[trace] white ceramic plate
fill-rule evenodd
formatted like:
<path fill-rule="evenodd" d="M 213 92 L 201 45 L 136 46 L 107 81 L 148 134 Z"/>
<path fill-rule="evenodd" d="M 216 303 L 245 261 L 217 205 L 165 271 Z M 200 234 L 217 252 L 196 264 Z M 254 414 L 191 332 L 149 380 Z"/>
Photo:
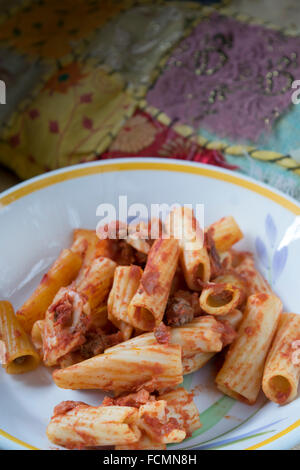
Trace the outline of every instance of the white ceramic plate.
<path fill-rule="evenodd" d="M 298 265 L 300 257 L 300 238 L 278 252 L 282 240 L 289 240 L 298 220 L 298 238 L 300 209 L 299 204 L 275 190 L 252 180 L 227 171 L 209 166 L 172 160 L 142 159 L 133 158 L 81 165 L 50 173 L 23 183 L 2 194 L 0 198 L 0 298 L 10 300 L 17 309 L 29 295 L 63 247 L 69 246 L 73 229 L 77 227 L 95 228 L 99 219 L 96 215 L 96 207 L 103 202 L 117 204 L 119 195 L 128 195 L 128 203 L 205 203 L 205 225 L 227 215 L 232 215 L 237 219 L 246 237 L 239 245 L 256 253 L 258 263 L 263 273 L 273 284 L 274 290 L 283 300 L 286 311 L 300 312 L 299 292 L 300 288 Z M 270 449 L 288 449 L 300 442 L 300 398 L 290 404 L 282 407 L 269 403 L 261 396 L 257 404 L 252 407 L 237 402 L 220 394 L 213 385 L 214 367 L 213 362 L 196 373 L 185 377 L 184 386 L 194 391 L 203 427 L 190 438 L 175 448 Z M 52 448 L 44 433 L 54 406 L 62 400 L 81 400 L 93 405 L 100 404 L 103 394 L 98 391 L 71 391 L 57 388 L 52 381 L 50 371 L 41 366 L 35 371 L 24 375 L 10 376 L 0 369 L 0 447 L 7 449 L 36 448 L 45 449 Z"/>

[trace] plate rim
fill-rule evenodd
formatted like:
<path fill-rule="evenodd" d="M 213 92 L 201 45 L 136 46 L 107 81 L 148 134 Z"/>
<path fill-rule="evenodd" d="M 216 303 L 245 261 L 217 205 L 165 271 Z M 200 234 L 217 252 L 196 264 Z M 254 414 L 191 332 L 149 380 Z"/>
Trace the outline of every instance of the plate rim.
<path fill-rule="evenodd" d="M 300 216 L 300 203 L 296 200 L 279 190 L 248 176 L 229 170 L 211 165 L 169 158 L 139 157 L 130 157 L 126 158 L 118 158 L 79 164 L 66 167 L 46 173 L 24 181 L 1 193 L 0 200 L 0 216 L 3 209 L 14 202 L 47 187 L 73 179 L 80 178 L 98 173 L 97 168 L 103 168 L 99 173 L 118 171 L 146 171 L 150 170 L 159 171 L 173 171 L 181 173 L 188 173 L 219 180 L 232 184 L 237 185 L 262 196 L 282 206 L 295 215 Z M 300 437 L 295 431 L 300 425 L 300 420 L 298 420 L 280 432 L 271 437 L 245 449 L 246 450 L 255 450 L 264 447 L 265 449 L 271 447 L 281 449 L 291 448 L 300 442 Z M 37 448 L 19 439 L 0 429 L 0 444 L 5 444 L 9 450 L 18 450 L 23 449 L 38 450 Z M 278 441 L 274 447 L 274 441 Z"/>
<path fill-rule="evenodd" d="M 175 172 L 196 174 L 221 180 L 245 188 L 245 183 L 247 189 L 263 196 L 282 206 L 286 209 L 295 214 L 300 216 L 300 202 L 281 191 L 267 184 L 235 171 L 212 165 L 170 158 L 141 157 L 129 157 L 125 158 L 117 158 L 78 164 L 51 171 L 31 178 L 12 187 L 2 192 L 0 196 L 0 214 L 2 208 L 27 195 L 49 186 L 69 180 L 91 175 L 97 173 L 96 168 L 104 168 L 101 172 L 122 171 L 152 170 L 157 171 L 171 171 Z M 63 178 L 64 174 L 68 178 Z"/>

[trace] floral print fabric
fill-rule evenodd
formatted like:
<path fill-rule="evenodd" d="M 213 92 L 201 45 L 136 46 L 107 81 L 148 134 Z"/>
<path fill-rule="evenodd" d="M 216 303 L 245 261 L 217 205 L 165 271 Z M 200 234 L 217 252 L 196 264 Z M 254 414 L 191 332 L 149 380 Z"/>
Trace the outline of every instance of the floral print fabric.
<path fill-rule="evenodd" d="M 0 80 L 3 80 L 6 86 L 6 105 L 0 105 L 0 129 L 7 124 L 11 115 L 17 107 L 18 107 L 25 97 L 29 98 L 32 91 L 40 82 L 46 71 L 48 70 L 48 66 L 39 62 L 30 60 L 26 57 L 16 52 L 0 46 Z"/>
<path fill-rule="evenodd" d="M 156 120 L 149 114 L 138 109 L 133 116 L 126 122 L 109 148 L 101 157 L 102 159 L 111 158 L 117 158 L 133 156 L 173 158 L 193 161 L 211 164 L 222 167 L 232 169 L 236 169 L 236 165 L 229 165 L 220 152 L 201 148 L 195 140 L 186 138 L 177 133 L 171 126 L 167 126 Z"/>
<path fill-rule="evenodd" d="M 39 173 L 79 162 L 92 160 L 97 155 L 106 149 L 113 137 L 121 127 L 125 119 L 131 115 L 134 109 L 135 102 L 129 93 L 124 90 L 124 83 L 121 77 L 109 74 L 104 70 L 87 64 L 72 62 L 55 71 L 46 82 L 37 97 L 28 104 L 23 111 L 14 117 L 12 125 L 5 131 L 3 140 L 0 144 L 0 153 L 5 163 L 16 169 L 21 177 L 27 178 Z"/>

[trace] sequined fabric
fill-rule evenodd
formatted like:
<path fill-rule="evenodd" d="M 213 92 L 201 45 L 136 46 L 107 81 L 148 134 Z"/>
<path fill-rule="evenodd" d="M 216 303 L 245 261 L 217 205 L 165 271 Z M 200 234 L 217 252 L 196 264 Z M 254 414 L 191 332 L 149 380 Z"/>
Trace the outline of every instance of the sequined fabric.
<path fill-rule="evenodd" d="M 236 139 L 250 139 L 255 142 L 263 132 L 269 132 L 278 117 L 288 110 L 291 105 L 292 83 L 300 74 L 300 38 L 284 37 L 281 33 L 258 26 L 240 23 L 234 19 L 216 14 L 199 23 L 191 35 L 181 42 L 169 59 L 164 71 L 148 94 L 147 99 L 150 105 L 163 110 L 171 118 L 196 127 L 200 126 L 215 133 L 220 137 L 230 137 Z"/>

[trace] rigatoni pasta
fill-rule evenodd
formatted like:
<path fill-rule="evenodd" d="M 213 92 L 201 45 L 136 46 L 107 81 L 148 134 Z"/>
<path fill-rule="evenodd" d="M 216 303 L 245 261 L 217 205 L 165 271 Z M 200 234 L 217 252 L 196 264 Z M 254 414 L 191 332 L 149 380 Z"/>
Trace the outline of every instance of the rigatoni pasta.
<path fill-rule="evenodd" d="M 95 256 L 96 250 L 96 246 L 99 241 L 99 239 L 96 234 L 95 230 L 86 229 L 78 228 L 79 229 L 74 229 L 73 234 L 73 242 L 71 246 L 71 249 L 73 252 L 82 253 L 84 254 L 84 260 L 83 258 L 82 268 L 87 267 L 91 262 Z"/>
<path fill-rule="evenodd" d="M 229 250 L 232 246 L 243 238 L 243 234 L 240 228 L 232 215 L 227 217 L 224 217 L 209 226 L 207 229 L 212 231 L 212 235 L 215 243 L 216 249 L 221 252 Z"/>
<path fill-rule="evenodd" d="M 224 329 L 222 334 L 222 338 L 223 346 L 224 347 L 231 343 L 235 338 L 234 331 L 237 331 L 244 315 L 238 310 L 236 309 L 224 316 L 218 316 L 218 329 L 220 333 L 222 330 L 219 323 L 224 324 Z M 212 359 L 216 354 L 215 352 L 196 352 L 193 354 L 183 355 L 182 361 L 183 371 L 183 376 L 194 372 L 200 369 Z"/>
<path fill-rule="evenodd" d="M 199 301 L 201 309 L 205 312 L 211 315 L 225 315 L 230 312 L 234 309 L 240 304 L 242 297 L 242 293 L 240 289 L 234 285 L 229 283 L 225 283 L 223 284 L 211 284 L 203 289 L 200 296 Z"/>
<path fill-rule="evenodd" d="M 81 294 L 87 297 L 92 310 L 101 304 L 107 297 L 113 282 L 115 267 L 116 269 L 117 264 L 109 258 L 104 257 L 100 257 L 93 260 L 89 267 L 86 268 L 84 275 L 80 280 L 80 282 L 75 282 L 76 290 Z"/>
<path fill-rule="evenodd" d="M 180 260 L 186 282 L 189 288 L 196 291 L 201 290 L 201 286 L 197 281 L 207 282 L 210 278 L 211 272 L 210 259 L 206 248 L 204 245 L 204 235 L 194 215 L 193 210 L 187 207 L 177 207 L 170 212 L 165 223 L 166 230 L 170 236 L 177 239 L 180 247 Z"/>
<path fill-rule="evenodd" d="M 58 368 L 53 373 L 53 380 L 58 387 L 71 390 L 101 390 L 114 393 L 114 397 L 106 397 L 100 406 L 91 406 L 81 402 L 66 401 L 56 407 L 47 430 L 48 437 L 54 444 L 69 448 L 87 448 L 101 446 L 113 446 L 119 450 L 165 449 L 167 444 L 179 443 L 201 427 L 198 411 L 191 394 L 182 387 L 183 377 L 204 367 L 211 358 L 225 359 L 216 377 L 216 387 L 225 394 L 250 405 L 256 402 L 261 386 L 267 398 L 279 404 L 288 403 L 296 397 L 300 373 L 300 315 L 282 313 L 282 303 L 256 268 L 252 253 L 235 251 L 232 246 L 244 236 L 233 216 L 224 217 L 202 232 L 192 210 L 184 206 L 173 209 L 166 218 L 164 227 L 159 219 L 136 224 L 137 233 L 127 232 L 127 224 L 114 221 L 98 230 L 98 236 L 93 230 L 75 229 L 71 249 L 64 250 L 30 298 L 15 315 L 9 302 L 0 302 L 0 357 L 8 373 L 24 372 L 38 365 L 41 357 L 45 366 Z M 32 343 L 21 326 L 31 334 Z"/>
<path fill-rule="evenodd" d="M 279 298 L 273 294 L 262 293 L 253 295 L 248 298 L 246 309 L 242 323 L 239 328 L 237 337 L 230 347 L 223 365 L 216 378 L 216 383 L 219 389 L 224 393 L 234 398 L 245 402 L 251 404 L 255 403 L 260 390 L 266 356 L 277 328 L 282 308 L 282 304 Z"/>
<path fill-rule="evenodd" d="M 182 387 L 179 387 L 174 390 L 163 394 L 159 396 L 159 400 L 166 401 L 167 405 L 166 411 L 167 419 L 171 418 L 177 421 L 180 427 L 186 432 L 186 436 L 188 437 L 192 436 L 193 432 L 200 428 L 202 426 L 201 424 L 198 410 L 193 400 L 193 394 L 189 392 Z"/>
<path fill-rule="evenodd" d="M 243 303 L 245 300 L 247 296 L 247 285 L 245 280 L 241 275 L 237 273 L 232 269 L 222 269 L 221 273 L 216 276 L 212 281 L 216 284 L 229 284 L 234 286 L 239 289 L 240 293 L 239 305 Z"/>
<path fill-rule="evenodd" d="M 243 318 L 243 314 L 239 309 L 235 309 L 223 316 L 218 316 L 218 321 L 223 322 L 228 322 L 233 329 L 237 331 L 240 325 Z"/>
<path fill-rule="evenodd" d="M 223 346 L 221 325 L 211 316 L 202 316 L 194 319 L 189 323 L 180 327 L 173 328 L 170 332 L 170 343 L 180 345 L 182 349 L 182 357 L 187 357 L 200 352 L 214 352 L 221 351 Z"/>
<path fill-rule="evenodd" d="M 202 367 L 218 352 L 226 345 L 230 344 L 234 340 L 235 336 L 234 330 L 237 324 L 241 319 L 241 312 L 235 311 L 225 317 L 228 324 L 227 327 L 213 317 L 208 316 L 196 318 L 190 323 L 180 327 L 170 328 L 168 340 L 169 344 L 180 344 L 182 351 L 182 373 L 185 375 L 194 372 Z M 150 346 L 158 343 L 154 333 L 145 333 L 136 337 L 112 347 L 106 350 L 106 352 L 121 351 L 127 348 L 132 348 L 146 346 Z"/>
<path fill-rule="evenodd" d="M 82 362 L 66 368 L 56 370 L 53 374 L 54 381 L 59 387 L 69 389 L 101 389 L 107 391 L 112 391 L 118 395 L 122 393 L 136 391 L 142 388 L 152 391 L 155 390 L 160 391 L 174 387 L 183 381 L 182 373 L 181 346 L 176 345 L 150 344 L 145 346 L 128 348 L 121 348 L 114 351 L 104 353 Z"/>
<path fill-rule="evenodd" d="M 149 402 L 139 407 L 138 425 L 152 440 L 164 444 L 181 442 L 186 436 L 186 432 L 177 420 L 177 419 L 168 415 L 167 410 L 167 401 L 159 399 L 161 400 Z"/>
<path fill-rule="evenodd" d="M 223 344 L 223 337 L 224 331 L 222 323 L 218 322 L 213 316 L 204 316 L 193 319 L 193 321 L 180 327 L 169 328 L 169 337 L 167 343 L 169 344 L 180 345 L 182 352 L 182 358 L 189 357 L 200 352 L 216 352 L 221 351 Z M 108 352 L 138 347 L 149 346 L 157 344 L 156 332 L 148 332 L 150 333 L 145 333 L 129 340 L 116 345 L 106 350 Z"/>
<path fill-rule="evenodd" d="M 83 295 L 71 288 L 62 288 L 55 297 L 52 304 L 48 309 L 46 313 L 43 335 L 43 343 L 44 361 L 46 365 L 53 366 L 57 364 L 58 360 L 75 349 L 79 346 L 84 343 L 86 333 L 90 323 L 90 306 L 87 297 Z"/>
<path fill-rule="evenodd" d="M 199 352 L 201 353 L 196 353 L 193 355 L 182 358 L 183 375 L 187 375 L 197 371 L 198 370 L 202 368 L 206 364 L 214 357 L 216 353 L 214 352 Z"/>
<path fill-rule="evenodd" d="M 47 428 L 47 436 L 52 443 L 63 446 L 70 449 L 88 447 L 119 445 L 129 445 L 138 441 L 141 436 L 141 432 L 137 426 L 138 412 L 135 408 L 125 406 L 97 407 L 93 407 L 80 402 L 63 402 L 54 409 L 54 413 Z"/>
<path fill-rule="evenodd" d="M 128 309 L 130 302 L 138 289 L 143 271 L 139 266 L 132 265 L 130 266 L 118 266 L 115 271 L 113 285 L 109 295 L 107 304 L 108 306 L 108 319 L 119 328 L 123 335 L 124 341 L 129 339 L 133 332 L 133 328 L 128 319 Z"/>
<path fill-rule="evenodd" d="M 245 280 L 248 295 L 259 293 L 263 293 L 264 292 L 268 294 L 272 292 L 270 287 L 268 283 L 258 271 L 255 267 L 254 259 L 252 253 L 244 252 L 240 257 L 239 263 L 234 270 Z"/>
<path fill-rule="evenodd" d="M 31 333 L 31 339 L 34 346 L 36 350 L 39 354 L 42 359 L 43 357 L 43 340 L 45 324 L 45 320 L 39 320 L 34 323 Z"/>
<path fill-rule="evenodd" d="M 153 441 L 146 433 L 142 431 L 140 439 L 136 442 L 132 444 L 123 445 L 119 445 L 115 446 L 115 450 L 166 450 L 166 444 L 165 444 L 158 442 Z"/>
<path fill-rule="evenodd" d="M 148 256 L 150 249 L 149 236 L 149 232 L 151 228 L 149 223 L 141 221 L 141 222 L 132 227 L 133 226 L 129 225 L 129 231 L 128 235 L 126 239 L 127 243 L 140 252 Z"/>
<path fill-rule="evenodd" d="M 78 284 L 85 272 L 85 269 L 89 267 L 95 258 L 104 257 L 113 259 L 115 248 L 116 250 L 115 240 L 105 239 L 99 239 L 96 231 L 87 229 L 75 229 L 73 235 L 73 243 L 70 249 L 74 252 L 83 255 L 83 262 L 79 273 L 77 277 Z"/>
<path fill-rule="evenodd" d="M 18 320 L 26 332 L 30 334 L 33 324 L 38 320 L 43 319 L 47 310 L 54 298 L 60 288 L 69 285 L 76 277 L 82 265 L 82 256 L 68 249 L 63 250 L 58 258 L 49 270 L 44 276 L 36 289 L 31 296 L 16 313 Z"/>
<path fill-rule="evenodd" d="M 128 312 L 128 320 L 132 326 L 141 330 L 147 331 L 151 330 L 160 323 L 163 317 L 171 287 L 172 280 L 176 270 L 179 254 L 179 248 L 177 240 L 167 239 L 159 239 L 154 242 L 149 253 L 146 266 L 142 276 L 140 284 L 137 292 L 132 299 L 129 305 Z"/>
<path fill-rule="evenodd" d="M 3 366 L 8 374 L 18 374 L 27 372 L 34 369 L 39 365 L 40 359 L 29 338 L 16 317 L 12 305 L 6 301 L 0 301 L 0 338 L 2 338 L 3 344 L 2 346 L 4 350 L 2 353 Z"/>
<path fill-rule="evenodd" d="M 232 268 L 233 263 L 233 259 L 232 250 L 227 250 L 229 251 L 218 252 L 219 257 L 222 268 L 227 270 Z"/>
<path fill-rule="evenodd" d="M 267 358 L 263 376 L 263 380 L 262 384 L 263 390 L 268 399 L 282 405 L 290 402 L 296 398 L 300 374 L 300 315 L 292 313 L 283 313 L 280 318 L 279 326 L 270 351 Z"/>

